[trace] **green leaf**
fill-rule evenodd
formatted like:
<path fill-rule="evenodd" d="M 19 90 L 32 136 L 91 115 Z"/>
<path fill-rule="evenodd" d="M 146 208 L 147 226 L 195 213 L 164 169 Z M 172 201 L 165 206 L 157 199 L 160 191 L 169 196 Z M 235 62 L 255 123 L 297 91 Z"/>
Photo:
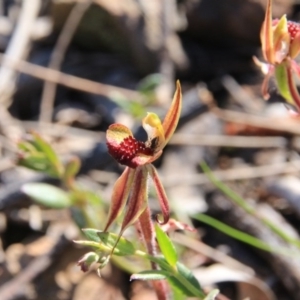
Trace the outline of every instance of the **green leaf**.
<path fill-rule="evenodd" d="M 178 260 L 178 256 L 175 247 L 170 239 L 166 233 L 161 229 L 159 225 L 156 224 L 155 226 L 156 236 L 160 249 L 165 258 L 170 265 L 174 267 L 176 264 Z"/>
<path fill-rule="evenodd" d="M 162 78 L 161 74 L 157 73 L 155 73 L 147 76 L 141 80 L 137 88 L 141 93 L 148 94 L 154 94 L 155 90 L 161 83 L 163 79 Z"/>
<path fill-rule="evenodd" d="M 135 248 L 133 244 L 124 238 L 120 237 L 116 234 L 107 232 L 99 232 L 98 235 L 101 241 L 101 242 L 110 247 L 113 249 L 114 248 L 113 254 L 120 256 L 122 256 L 133 255 L 135 252 Z"/>
<path fill-rule="evenodd" d="M 84 211 L 79 207 L 76 207 L 76 206 L 75 202 L 74 204 L 70 209 L 72 220 L 74 221 L 78 228 L 82 228 L 90 226 L 87 222 L 86 216 Z"/>
<path fill-rule="evenodd" d="M 63 176 L 64 181 L 68 183 L 72 183 L 72 182 L 74 178 L 78 172 L 80 168 L 80 161 L 78 157 L 73 157 L 65 166 L 65 168 Z"/>
<path fill-rule="evenodd" d="M 95 251 L 99 251 L 103 252 L 108 253 L 112 250 L 111 249 L 106 247 L 105 245 L 101 245 L 100 243 L 92 242 L 94 241 L 78 240 L 74 240 L 73 242 L 77 244 L 89 247 L 92 247 Z"/>
<path fill-rule="evenodd" d="M 144 271 L 131 275 L 130 280 L 142 280 L 146 281 L 151 280 L 159 280 L 166 279 L 169 275 L 170 277 L 170 273 L 167 272 L 162 270 L 146 270 L 148 271 Z"/>
<path fill-rule="evenodd" d="M 221 232 L 225 233 L 225 234 L 245 243 L 262 250 L 270 252 L 274 252 L 286 255 L 292 255 L 293 253 L 287 249 L 283 248 L 275 248 L 261 240 L 248 234 L 238 230 L 205 214 L 198 214 L 191 217 L 199 221 L 209 225 L 215 228 Z"/>
<path fill-rule="evenodd" d="M 236 239 L 260 249 L 267 251 L 272 252 L 272 247 L 264 242 L 248 234 L 231 227 L 226 224 L 215 219 L 207 215 L 203 214 L 198 214 L 191 217 L 199 221 L 209 225 L 226 234 Z"/>
<path fill-rule="evenodd" d="M 97 242 L 99 243 L 101 240 L 98 234 L 99 233 L 100 233 L 102 232 L 96 229 L 90 228 L 86 228 L 82 229 L 82 230 L 84 234 L 87 239 L 92 241 Z"/>
<path fill-rule="evenodd" d="M 300 249 L 300 240 L 289 235 L 283 230 L 279 226 L 268 219 L 261 216 L 257 213 L 255 207 L 250 205 L 249 203 L 231 189 L 225 184 L 216 178 L 204 160 L 200 165 L 206 175 L 213 184 L 226 196 L 243 209 L 249 214 L 255 217 L 259 220 L 276 234 L 283 239 L 289 243 L 295 245 Z M 287 254 L 289 251 L 279 251 L 283 254 Z"/>
<path fill-rule="evenodd" d="M 201 287 L 198 281 L 190 270 L 182 264 L 178 262 L 176 264 L 179 275 L 185 278 L 188 282 L 194 286 L 194 288 L 198 290 L 198 291 L 202 291 Z M 178 276 L 174 276 L 172 277 L 168 277 L 168 280 L 174 289 L 183 294 L 187 296 L 197 296 L 191 292 L 185 285 L 182 281 L 178 279 Z"/>
<path fill-rule="evenodd" d="M 156 256 L 146 255 L 147 259 L 159 265 L 161 269 L 167 272 L 168 276 L 167 278 L 174 290 L 177 296 L 181 294 L 189 296 L 194 296 L 202 298 L 206 296 L 199 283 L 190 270 L 185 267 L 185 266 L 178 262 L 177 261 L 176 268 L 172 268 L 163 256 Z"/>
<path fill-rule="evenodd" d="M 116 234 L 107 232 L 102 232 L 98 230 L 90 228 L 82 229 L 82 230 L 87 239 L 91 240 L 91 241 L 103 244 L 107 248 L 112 250 L 114 248 L 113 254 L 120 256 L 122 256 L 133 255 L 135 252 L 135 248 L 133 244 L 124 238 L 120 237 Z"/>
<path fill-rule="evenodd" d="M 27 141 L 22 141 L 18 143 L 18 147 L 22 152 L 19 156 L 18 164 L 25 167 L 38 171 L 45 172 L 51 176 L 60 178 L 63 171 L 63 165 L 50 145 L 45 141 L 36 133 L 32 133 L 33 140 Z"/>
<path fill-rule="evenodd" d="M 186 296 L 181 293 L 181 292 L 177 290 L 172 287 L 172 300 L 186 300 Z"/>
<path fill-rule="evenodd" d="M 44 140 L 40 135 L 34 132 L 32 134 L 34 138 L 33 143 L 40 152 L 44 153 L 47 158 L 49 161 L 55 168 L 57 172 L 57 175 L 61 175 L 63 171 L 63 166 L 55 152 L 49 143 Z"/>
<path fill-rule="evenodd" d="M 35 201 L 40 204 L 44 205 L 51 208 L 58 208 L 56 209 L 70 207 L 72 204 L 71 198 L 68 193 L 67 193 L 61 189 L 51 185 L 44 183 L 27 183 L 22 186 L 21 190 Z"/>
<path fill-rule="evenodd" d="M 18 148 L 23 151 L 26 152 L 32 153 L 36 153 L 38 152 L 34 145 L 31 142 L 23 140 L 18 143 Z"/>
<path fill-rule="evenodd" d="M 53 172 L 49 170 L 51 169 L 51 167 L 47 158 L 41 153 L 34 153 L 36 154 L 31 154 L 20 157 L 18 161 L 18 165 L 20 165 L 36 171 L 45 171 Z"/>
<path fill-rule="evenodd" d="M 288 67 L 284 64 L 280 64 L 275 66 L 275 76 L 277 84 L 278 89 L 280 93 L 289 103 L 294 104 L 294 101 L 290 91 L 289 84 L 287 68 Z"/>
<path fill-rule="evenodd" d="M 46 156 L 42 153 L 37 152 L 35 153 L 28 153 L 24 155 L 19 157 L 17 164 L 32 170 L 46 173 L 50 176 L 55 178 L 59 178 L 59 176 L 56 169 L 49 161 Z"/>
<path fill-rule="evenodd" d="M 131 101 L 126 101 L 118 99 L 114 99 L 114 100 L 123 110 L 131 115 L 136 118 L 141 118 L 146 114 L 145 105 L 142 104 L 137 102 Z"/>
<path fill-rule="evenodd" d="M 215 300 L 216 296 L 218 295 L 220 291 L 217 289 L 215 289 L 211 291 L 204 299 L 205 300 Z"/>
<path fill-rule="evenodd" d="M 77 201 L 80 203 L 90 203 L 93 207 L 100 206 L 102 205 L 103 201 L 100 197 L 98 193 L 97 195 L 95 192 L 88 190 L 84 190 L 76 187 L 76 188 L 72 193 L 73 198 L 74 196 L 75 202 Z"/>

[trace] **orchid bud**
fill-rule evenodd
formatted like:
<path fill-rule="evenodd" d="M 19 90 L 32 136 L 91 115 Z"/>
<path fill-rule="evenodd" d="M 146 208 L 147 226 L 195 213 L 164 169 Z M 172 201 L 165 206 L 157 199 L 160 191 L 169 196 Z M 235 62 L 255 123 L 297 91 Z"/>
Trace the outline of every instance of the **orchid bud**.
<path fill-rule="evenodd" d="M 98 254 L 94 252 L 88 252 L 78 261 L 77 265 L 81 267 L 81 269 L 83 272 L 87 272 L 93 264 L 98 262 L 100 258 Z"/>

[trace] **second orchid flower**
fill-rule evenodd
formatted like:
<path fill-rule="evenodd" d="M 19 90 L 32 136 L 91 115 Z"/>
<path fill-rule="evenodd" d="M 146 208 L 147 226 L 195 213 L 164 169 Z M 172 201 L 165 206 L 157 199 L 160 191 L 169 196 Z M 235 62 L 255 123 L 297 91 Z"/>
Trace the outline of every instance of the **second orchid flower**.
<path fill-rule="evenodd" d="M 272 20 L 272 0 L 268 0 L 265 16 L 260 35 L 263 55 L 267 63 L 262 63 L 255 57 L 255 61 L 261 68 L 262 72 L 266 75 L 262 87 L 263 96 L 267 99 L 269 98 L 268 87 L 268 83 L 271 76 L 275 77 L 280 94 L 292 105 L 293 105 L 299 114 L 300 110 L 300 97 L 294 81 L 294 74 L 300 79 L 300 68 L 294 59 L 297 57 L 300 52 L 300 24 L 292 21 L 288 21 L 285 15 L 278 19 Z"/>

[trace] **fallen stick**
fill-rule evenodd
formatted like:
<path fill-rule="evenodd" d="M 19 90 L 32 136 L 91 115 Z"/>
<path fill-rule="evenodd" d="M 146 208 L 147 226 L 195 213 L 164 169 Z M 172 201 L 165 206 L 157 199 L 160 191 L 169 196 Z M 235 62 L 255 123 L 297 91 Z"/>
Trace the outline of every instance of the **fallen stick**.
<path fill-rule="evenodd" d="M 108 97 L 113 97 L 118 95 L 122 95 L 128 99 L 128 101 L 133 100 L 139 100 L 143 99 L 142 95 L 135 91 L 123 88 L 105 84 L 100 83 L 86 79 L 64 73 L 56 70 L 49 69 L 49 68 L 30 63 L 23 60 L 19 60 L 13 59 L 2 54 L 0 54 L 0 61 L 3 61 L 5 59 L 6 66 L 10 68 L 14 69 L 20 72 L 34 77 L 43 80 L 66 86 L 73 89 L 83 91 L 88 93 L 100 95 Z"/>

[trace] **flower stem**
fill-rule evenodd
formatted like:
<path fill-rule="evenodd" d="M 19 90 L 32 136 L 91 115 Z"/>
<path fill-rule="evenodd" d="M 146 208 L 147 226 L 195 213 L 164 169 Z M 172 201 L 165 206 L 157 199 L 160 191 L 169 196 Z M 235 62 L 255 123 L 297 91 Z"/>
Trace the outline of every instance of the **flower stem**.
<path fill-rule="evenodd" d="M 167 263 L 164 259 L 163 257 L 156 257 L 139 250 L 137 250 L 134 254 L 138 256 L 149 260 L 158 264 L 172 276 L 174 277 L 185 286 L 187 290 L 188 290 L 195 296 L 201 298 L 199 299 L 203 299 L 207 296 L 206 295 L 203 291 L 198 289 L 192 284 L 182 275 L 174 268 Z"/>

